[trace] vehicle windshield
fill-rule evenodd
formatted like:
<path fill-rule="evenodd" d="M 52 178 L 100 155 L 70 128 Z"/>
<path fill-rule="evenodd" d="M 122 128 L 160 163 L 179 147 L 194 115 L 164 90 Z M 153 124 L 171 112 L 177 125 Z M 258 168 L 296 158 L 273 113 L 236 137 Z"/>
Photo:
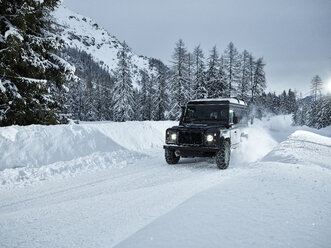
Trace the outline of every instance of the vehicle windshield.
<path fill-rule="evenodd" d="M 212 122 L 220 122 L 227 123 L 228 121 L 228 115 L 229 113 L 228 106 L 224 105 L 192 105 L 187 107 L 186 113 L 184 119 L 184 123 L 191 123 Z"/>

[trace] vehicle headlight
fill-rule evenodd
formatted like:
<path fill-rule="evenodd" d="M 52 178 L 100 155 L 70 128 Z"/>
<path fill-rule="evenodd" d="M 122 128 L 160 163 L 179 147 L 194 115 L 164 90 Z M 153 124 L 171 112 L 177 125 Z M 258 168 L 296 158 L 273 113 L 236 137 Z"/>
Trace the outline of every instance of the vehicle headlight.
<path fill-rule="evenodd" d="M 209 143 L 215 143 L 217 141 L 216 136 L 218 134 L 215 133 L 213 134 L 207 134 L 205 137 L 206 141 Z"/>
<path fill-rule="evenodd" d="M 173 142 L 174 141 L 177 139 L 177 134 L 176 133 L 172 133 L 170 136 L 170 138 Z"/>
<path fill-rule="evenodd" d="M 177 137 L 177 135 L 175 131 L 167 131 L 166 134 L 166 143 L 176 143 Z"/>
<path fill-rule="evenodd" d="M 212 142 L 213 140 L 213 135 L 210 134 L 206 136 L 206 140 L 209 142 Z"/>

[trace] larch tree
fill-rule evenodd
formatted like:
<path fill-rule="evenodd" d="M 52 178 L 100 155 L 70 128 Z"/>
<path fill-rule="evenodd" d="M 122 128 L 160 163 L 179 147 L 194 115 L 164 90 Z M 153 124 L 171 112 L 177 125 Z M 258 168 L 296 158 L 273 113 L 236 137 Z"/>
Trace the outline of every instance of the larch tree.
<path fill-rule="evenodd" d="M 238 51 L 232 42 L 230 42 L 227 47 L 224 53 L 224 60 L 225 70 L 227 78 L 227 82 L 228 88 L 227 97 L 230 97 L 237 96 L 237 92 L 238 84 L 240 80 L 240 55 Z"/>
<path fill-rule="evenodd" d="M 253 77 L 253 81 L 251 87 L 251 101 L 254 103 L 257 97 L 259 97 L 264 91 L 266 87 L 266 82 L 264 69 L 265 63 L 263 62 L 263 58 L 260 58 L 256 60 Z"/>
<path fill-rule="evenodd" d="M 311 83 L 311 91 L 313 98 L 314 96 L 314 101 L 316 101 L 321 98 L 322 90 L 323 85 L 322 80 L 319 75 L 315 75 L 312 80 Z"/>
<path fill-rule="evenodd" d="M 245 49 L 242 53 L 241 58 L 241 71 L 240 80 L 238 86 L 238 97 L 247 101 L 248 99 L 249 92 L 250 78 L 250 66 L 249 68 L 250 60 L 250 55 L 248 51 L 246 50 Z"/>

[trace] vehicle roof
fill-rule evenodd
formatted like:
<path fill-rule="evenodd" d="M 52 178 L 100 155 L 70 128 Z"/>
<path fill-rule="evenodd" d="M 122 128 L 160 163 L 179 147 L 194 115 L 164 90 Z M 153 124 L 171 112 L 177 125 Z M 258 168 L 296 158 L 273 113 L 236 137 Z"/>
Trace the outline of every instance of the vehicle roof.
<path fill-rule="evenodd" d="M 187 103 L 200 103 L 207 102 L 222 103 L 230 103 L 239 104 L 244 106 L 248 106 L 247 105 L 244 101 L 237 98 L 209 98 L 205 99 L 199 99 L 191 100 Z"/>

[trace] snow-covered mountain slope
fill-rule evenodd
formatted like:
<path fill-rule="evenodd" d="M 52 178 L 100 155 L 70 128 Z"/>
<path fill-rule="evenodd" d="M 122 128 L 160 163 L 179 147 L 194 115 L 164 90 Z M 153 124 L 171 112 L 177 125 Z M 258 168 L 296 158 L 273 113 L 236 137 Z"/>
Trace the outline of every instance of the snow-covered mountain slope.
<path fill-rule="evenodd" d="M 101 27 L 90 18 L 78 14 L 61 5 L 52 13 L 56 23 L 55 28 L 58 33 L 57 33 L 65 42 L 69 46 L 88 53 L 98 62 L 104 63 L 109 69 L 111 73 L 116 69 L 118 61 L 117 54 L 122 48 L 122 44 L 116 37 L 109 34 L 105 29 Z M 131 51 L 133 81 L 134 87 L 138 87 L 139 71 L 144 70 L 151 71 L 148 58 L 143 56 L 139 56 L 132 52 Z"/>

